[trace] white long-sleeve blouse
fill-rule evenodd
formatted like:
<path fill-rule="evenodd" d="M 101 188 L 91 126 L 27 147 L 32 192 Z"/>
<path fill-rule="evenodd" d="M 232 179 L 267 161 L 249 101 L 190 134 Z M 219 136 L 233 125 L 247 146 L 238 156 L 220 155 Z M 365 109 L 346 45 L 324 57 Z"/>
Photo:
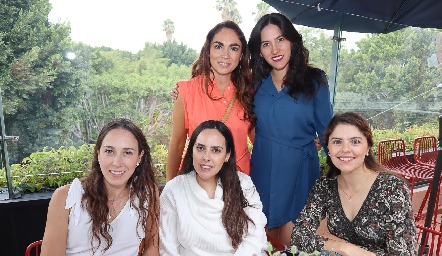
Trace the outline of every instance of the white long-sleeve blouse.
<path fill-rule="evenodd" d="M 254 224 L 249 222 L 248 228 L 248 232 L 244 237 L 236 252 L 232 246 L 231 240 L 223 226 L 221 217 L 224 204 L 222 199 L 223 191 L 219 181 L 215 193 L 215 197 L 211 200 L 204 189 L 200 187 L 196 180 L 196 175 L 194 171 L 187 174 L 178 176 L 167 183 L 160 196 L 160 255 L 164 256 L 171 255 L 171 256 L 182 255 L 204 256 L 213 255 L 219 256 L 223 255 L 239 255 L 244 256 L 261 255 L 265 255 L 266 243 L 267 240 L 265 230 L 266 218 L 262 211 L 262 204 L 258 193 L 254 185 L 249 176 L 237 171 L 244 195 L 250 205 L 244 209 L 247 215 L 253 220 Z"/>

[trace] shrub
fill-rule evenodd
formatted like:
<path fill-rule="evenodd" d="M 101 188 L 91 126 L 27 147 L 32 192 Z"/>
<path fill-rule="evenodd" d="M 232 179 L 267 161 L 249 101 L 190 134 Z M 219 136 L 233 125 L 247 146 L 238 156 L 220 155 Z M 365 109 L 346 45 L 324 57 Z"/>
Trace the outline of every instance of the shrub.
<path fill-rule="evenodd" d="M 61 146 L 58 150 L 45 148 L 41 151 L 34 152 L 30 156 L 23 159 L 21 163 L 10 165 L 12 187 L 16 188 L 20 188 L 22 193 L 45 191 L 54 189 L 72 182 L 75 178 L 79 178 L 85 176 L 89 173 L 92 161 L 94 145 L 90 144 L 85 144 L 77 148 L 73 146 L 66 148 Z M 167 152 L 162 145 L 155 146 L 152 154 L 154 163 L 158 160 L 165 161 L 165 156 L 167 156 Z M 6 173 L 4 167 L 0 175 L 0 187 L 6 187 Z M 156 164 L 155 166 L 156 174 L 162 170 Z"/>
<path fill-rule="evenodd" d="M 34 152 L 30 156 L 23 159 L 21 163 L 11 165 L 11 175 L 12 187 L 18 187 L 22 188 L 23 192 L 37 192 L 43 189 L 51 189 L 59 187 L 69 183 L 75 178 L 79 178 L 85 176 L 89 171 L 91 163 L 91 158 L 94 146 L 85 144 L 77 148 L 73 147 L 60 147 L 58 150 L 45 148 L 41 151 Z M 0 186 L 6 186 L 5 170 L 3 169 L 0 179 Z"/>
<path fill-rule="evenodd" d="M 54 189 L 69 183 L 75 178 L 86 176 L 90 169 L 94 145 L 89 144 L 85 144 L 77 148 L 73 147 L 60 147 L 58 150 L 45 148 L 41 151 L 34 152 L 28 157 L 23 159 L 21 163 L 11 165 L 11 171 L 12 187 L 18 187 L 22 189 L 24 193 L 29 192 L 37 192 L 43 189 Z M 407 152 L 412 151 L 413 141 L 416 137 L 428 135 L 437 136 L 439 131 L 437 123 L 430 123 L 419 126 L 415 125 L 402 132 L 397 129 L 381 130 L 373 130 L 374 141 L 373 150 L 375 155 L 377 151 L 377 144 L 380 140 L 401 138 L 405 140 Z M 165 166 L 167 155 L 167 149 L 165 145 L 159 144 L 151 148 L 152 160 L 153 160 L 155 173 L 158 178 L 164 181 Z M 321 175 L 325 175 L 329 168 L 326 162 L 326 156 L 323 150 L 318 151 L 321 171 Z M 6 187 L 6 183 L 5 168 L 0 173 L 0 187 Z M 252 152 L 253 146 L 249 140 L 249 147 Z"/>

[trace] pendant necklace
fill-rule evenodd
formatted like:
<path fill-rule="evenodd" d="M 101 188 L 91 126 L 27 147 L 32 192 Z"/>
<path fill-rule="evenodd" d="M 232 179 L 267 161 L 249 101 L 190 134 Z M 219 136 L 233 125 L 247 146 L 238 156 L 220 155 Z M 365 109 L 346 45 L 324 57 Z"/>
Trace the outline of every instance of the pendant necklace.
<path fill-rule="evenodd" d="M 350 196 L 351 195 L 349 195 L 343 190 L 341 185 L 338 182 L 338 185 L 341 191 L 348 197 L 348 201 L 350 202 L 352 201 L 352 197 L 355 196 L 364 185 L 368 179 L 368 178 L 370 174 L 370 172 L 369 172 L 365 180 L 364 181 L 354 194 Z M 345 181 L 344 178 L 343 181 Z"/>
<path fill-rule="evenodd" d="M 118 208 L 120 204 L 124 194 L 124 188 L 117 197 L 113 199 L 110 199 L 109 202 L 111 207 L 109 207 L 108 219 L 110 220 L 116 213 L 116 208 Z M 115 208 L 114 204 L 116 200 L 117 201 L 117 205 Z"/>

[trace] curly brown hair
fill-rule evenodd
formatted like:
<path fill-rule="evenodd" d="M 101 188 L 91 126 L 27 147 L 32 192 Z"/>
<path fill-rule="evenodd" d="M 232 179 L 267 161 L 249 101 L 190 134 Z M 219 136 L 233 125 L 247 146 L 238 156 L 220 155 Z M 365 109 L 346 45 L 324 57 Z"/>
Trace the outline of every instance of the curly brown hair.
<path fill-rule="evenodd" d="M 233 137 L 228 127 L 220 121 L 210 120 L 201 123 L 193 132 L 183 161 L 183 165 L 179 173 L 179 175 L 190 173 L 194 170 L 193 161 L 193 148 L 199 134 L 206 129 L 215 129 L 221 133 L 225 139 L 226 143 L 226 150 L 230 155 L 228 161 L 224 163 L 218 174 L 223 190 L 223 196 L 224 206 L 222 212 L 222 223 L 228 234 L 231 239 L 233 248 L 236 250 L 241 243 L 245 234 L 248 232 L 248 223 L 249 221 L 254 224 L 253 220 L 248 216 L 244 210 L 244 208 L 250 206 L 242 190 L 239 178 L 237 174 L 236 161 Z"/>
<path fill-rule="evenodd" d="M 256 122 L 256 117 L 253 111 L 253 100 L 254 94 L 251 79 L 251 72 L 249 68 L 249 62 L 250 54 L 247 46 L 247 42 L 243 32 L 235 22 L 231 21 L 225 21 L 218 24 L 208 32 L 205 42 L 198 58 L 193 64 L 192 69 L 192 78 L 198 76 L 202 75 L 206 78 L 202 80 L 204 90 L 211 100 L 219 100 L 212 97 L 211 94 L 214 85 L 211 79 L 213 75 L 213 70 L 211 69 L 210 58 L 210 47 L 216 34 L 220 32 L 223 28 L 234 30 L 242 44 L 241 47 L 242 56 L 238 65 L 233 71 L 231 75 L 231 79 L 236 89 L 236 98 L 244 109 L 244 116 L 243 118 L 251 123 L 249 130 L 253 128 Z"/>
<path fill-rule="evenodd" d="M 97 249 L 101 244 L 101 240 L 103 237 L 107 245 L 104 249 L 104 251 L 108 250 L 112 244 L 113 240 L 109 233 L 110 229 L 110 225 L 107 218 L 109 212 L 107 192 L 104 183 L 104 177 L 101 171 L 98 159 L 98 153 L 102 145 L 103 140 L 109 131 L 116 129 L 123 129 L 130 132 L 134 136 L 138 143 L 138 154 L 144 153 L 140 161 L 133 174 L 129 179 L 126 186 L 130 188 L 130 204 L 137 211 L 138 215 L 137 226 L 142 225 L 146 235 L 146 243 L 152 243 L 157 230 L 159 215 L 159 203 L 156 196 L 158 188 L 156 184 L 152 163 L 150 148 L 143 133 L 139 127 L 130 120 L 122 118 L 118 118 L 111 121 L 102 128 L 97 139 L 94 152 L 91 171 L 88 176 L 81 180 L 84 191 L 82 198 L 82 205 L 87 211 L 91 217 L 92 223 L 92 234 L 91 245 L 94 239 L 98 239 L 98 244 Z M 150 227 L 145 226 L 149 215 L 152 221 Z M 133 203 L 137 197 L 139 205 Z M 137 234 L 141 239 L 140 235 L 137 230 Z M 147 207 L 144 202 L 148 202 Z M 97 248 L 93 248 L 94 253 Z M 147 236 L 149 232 L 151 236 Z"/>

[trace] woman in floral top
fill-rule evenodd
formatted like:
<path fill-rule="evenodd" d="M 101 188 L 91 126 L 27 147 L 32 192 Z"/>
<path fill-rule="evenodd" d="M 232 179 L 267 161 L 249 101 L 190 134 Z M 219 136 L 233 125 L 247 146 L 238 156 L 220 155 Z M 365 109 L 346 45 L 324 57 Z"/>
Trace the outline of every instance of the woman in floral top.
<path fill-rule="evenodd" d="M 317 180 L 310 193 L 307 203 L 296 221 L 291 238 L 291 244 L 297 246 L 301 250 L 309 252 L 316 250 L 322 251 L 320 255 L 359 255 L 417 255 L 416 231 L 409 189 L 405 181 L 383 169 L 377 162 L 372 153 L 373 139 L 369 123 L 357 114 L 349 112 L 333 116 L 324 134 L 324 140 L 328 149 L 327 163 L 331 166 L 327 176 Z M 327 225 L 328 231 L 323 234 L 316 234 L 317 229 L 324 218 L 327 218 Z"/>

